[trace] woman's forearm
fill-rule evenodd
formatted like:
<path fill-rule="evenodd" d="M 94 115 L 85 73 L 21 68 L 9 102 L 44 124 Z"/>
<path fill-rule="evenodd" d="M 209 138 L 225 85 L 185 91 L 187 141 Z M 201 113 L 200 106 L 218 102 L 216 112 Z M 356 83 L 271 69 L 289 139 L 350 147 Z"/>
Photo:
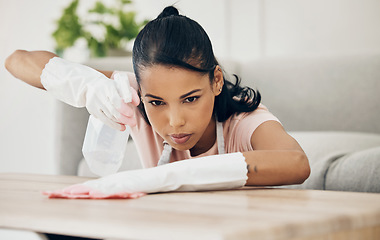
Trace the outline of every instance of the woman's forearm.
<path fill-rule="evenodd" d="M 246 152 L 242 154 L 246 157 L 246 162 L 248 166 L 248 179 L 246 183 L 247 186 L 272 186 L 279 185 L 300 184 L 306 180 L 310 173 L 310 169 L 307 157 L 302 151 L 294 150 L 267 150 L 255 150 L 257 151 Z"/>
<path fill-rule="evenodd" d="M 42 71 L 51 58 L 58 56 L 52 52 L 44 51 L 36 51 L 16 50 L 6 59 L 5 64 L 6 69 L 15 77 L 37 88 L 45 89 L 41 82 L 40 78 Z M 102 73 L 107 77 L 110 78 L 113 72 L 113 71 L 96 70 Z"/>
<path fill-rule="evenodd" d="M 6 69 L 15 77 L 35 87 L 39 88 L 44 89 L 43 85 L 41 83 L 40 76 L 45 66 L 51 58 L 58 56 L 53 53 L 46 51 L 34 51 L 16 50 L 6 59 L 5 64 Z"/>

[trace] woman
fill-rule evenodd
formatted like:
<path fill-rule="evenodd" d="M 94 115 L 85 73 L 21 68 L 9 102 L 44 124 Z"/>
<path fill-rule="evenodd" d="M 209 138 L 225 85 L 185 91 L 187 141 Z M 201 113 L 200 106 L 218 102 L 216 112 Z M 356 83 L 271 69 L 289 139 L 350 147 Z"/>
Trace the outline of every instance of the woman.
<path fill-rule="evenodd" d="M 16 51 L 6 60 L 6 67 L 14 76 L 32 85 L 46 90 L 62 101 L 77 107 L 86 107 L 90 113 L 115 129 L 124 130 L 126 125 L 131 126 L 132 134 L 143 165 L 146 169 L 118 173 L 56 192 L 51 196 L 70 197 L 131 197 L 125 192 L 155 192 L 179 190 L 200 190 L 233 188 L 245 185 L 265 186 L 272 185 L 299 184 L 305 181 L 310 173 L 308 160 L 301 147 L 284 129 L 279 121 L 260 102 L 261 98 L 259 93 L 248 87 L 240 87 L 238 78 L 235 85 L 226 80 L 222 70 L 214 55 L 210 40 L 201 26 L 193 20 L 179 14 L 175 7 L 167 7 L 158 17 L 147 24 L 137 37 L 133 49 L 133 62 L 135 75 L 129 74 L 129 80 L 131 85 L 132 103 L 127 104 L 122 101 L 123 90 L 112 81 L 113 72 L 99 71 L 58 58 L 52 53 L 41 51 L 36 52 Z"/>

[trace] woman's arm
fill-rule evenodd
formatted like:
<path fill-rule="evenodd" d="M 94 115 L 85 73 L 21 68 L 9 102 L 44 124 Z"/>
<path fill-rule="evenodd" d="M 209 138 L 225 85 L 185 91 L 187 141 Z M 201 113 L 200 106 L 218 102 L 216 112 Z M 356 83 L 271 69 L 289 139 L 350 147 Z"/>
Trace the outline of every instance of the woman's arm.
<path fill-rule="evenodd" d="M 246 152 L 242 154 L 245 156 L 248 167 L 248 179 L 246 185 L 263 186 L 297 184 L 301 184 L 307 179 L 310 174 L 310 166 L 306 155 L 296 140 L 286 133 L 286 132 L 280 123 L 273 121 L 267 121 L 260 125 L 252 134 L 251 141 L 252 146 L 255 151 Z"/>
<path fill-rule="evenodd" d="M 41 73 L 45 66 L 51 58 L 58 56 L 53 53 L 46 51 L 33 51 L 17 50 L 13 53 L 6 59 L 5 64 L 6 69 L 15 77 L 35 87 L 39 88 L 44 89 L 43 85 L 41 84 L 40 77 Z"/>
<path fill-rule="evenodd" d="M 51 58 L 58 56 L 52 52 L 46 51 L 34 51 L 16 50 L 6 59 L 5 64 L 6 69 L 15 77 L 35 87 L 39 88 L 44 89 L 44 87 L 41 83 L 41 79 L 40 78 L 42 71 Z M 112 74 L 112 71 L 105 71 L 97 70 L 102 73 L 107 77 L 110 78 Z"/>
<path fill-rule="evenodd" d="M 127 102 L 132 94 L 132 105 L 138 106 L 140 100 L 134 88 L 128 89 L 118 90 L 119 85 L 109 79 L 113 73 L 109 71 L 98 71 L 90 67 L 68 61 L 58 57 L 53 53 L 46 51 L 33 51 L 17 50 L 6 59 L 5 66 L 12 75 L 35 87 L 48 90 L 55 98 L 72 106 L 77 107 L 86 107 L 89 113 L 111 127 L 124 132 L 126 125 L 134 126 L 135 122 L 131 107 Z M 122 81 L 129 81 L 123 74 Z"/>

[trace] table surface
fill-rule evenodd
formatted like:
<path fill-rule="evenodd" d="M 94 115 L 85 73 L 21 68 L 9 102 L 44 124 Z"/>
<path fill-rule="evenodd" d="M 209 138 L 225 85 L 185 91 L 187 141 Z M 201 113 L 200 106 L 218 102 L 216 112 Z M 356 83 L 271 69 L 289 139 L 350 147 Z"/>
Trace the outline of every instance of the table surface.
<path fill-rule="evenodd" d="M 0 227 L 6 228 L 28 230 L 39 232 L 95 238 L 130 239 L 265 239 L 277 240 L 290 239 L 380 239 L 380 194 L 307 190 L 300 190 L 277 188 L 247 188 L 225 191 L 185 192 L 150 194 L 139 199 L 109 200 L 83 200 L 49 199 L 40 191 L 58 189 L 87 179 L 79 177 L 6 173 L 0 173 Z"/>

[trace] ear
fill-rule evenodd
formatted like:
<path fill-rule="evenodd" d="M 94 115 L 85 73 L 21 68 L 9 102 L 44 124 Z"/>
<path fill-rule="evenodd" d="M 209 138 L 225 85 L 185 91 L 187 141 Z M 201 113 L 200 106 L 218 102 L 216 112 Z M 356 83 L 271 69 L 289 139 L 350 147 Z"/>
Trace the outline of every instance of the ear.
<path fill-rule="evenodd" d="M 221 67 L 218 65 L 217 65 L 214 71 L 214 77 L 212 86 L 213 88 L 214 95 L 217 96 L 221 93 L 223 85 L 224 85 L 224 81 L 223 74 Z"/>

